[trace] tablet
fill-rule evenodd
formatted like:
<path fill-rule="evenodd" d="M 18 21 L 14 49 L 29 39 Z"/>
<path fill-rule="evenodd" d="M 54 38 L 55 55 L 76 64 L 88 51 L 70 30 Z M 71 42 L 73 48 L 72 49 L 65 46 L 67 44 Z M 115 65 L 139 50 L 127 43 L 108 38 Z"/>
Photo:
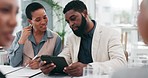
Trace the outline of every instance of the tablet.
<path fill-rule="evenodd" d="M 42 54 L 41 59 L 42 61 L 46 61 L 48 63 L 46 64 L 53 63 L 57 66 L 50 72 L 53 74 L 59 74 L 57 73 L 61 74 L 65 74 L 63 71 L 65 66 L 66 68 L 68 65 L 64 57 L 55 56 L 43 55 Z"/>

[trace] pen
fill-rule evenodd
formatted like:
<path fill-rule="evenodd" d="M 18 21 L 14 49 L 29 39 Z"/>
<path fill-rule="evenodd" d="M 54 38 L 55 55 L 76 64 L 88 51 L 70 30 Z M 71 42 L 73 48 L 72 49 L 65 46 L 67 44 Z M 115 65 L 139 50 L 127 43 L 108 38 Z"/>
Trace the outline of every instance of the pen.
<path fill-rule="evenodd" d="M 37 55 L 33 58 L 31 59 L 34 60 L 39 56 Z M 30 65 L 28 64 L 24 67 L 28 67 Z"/>

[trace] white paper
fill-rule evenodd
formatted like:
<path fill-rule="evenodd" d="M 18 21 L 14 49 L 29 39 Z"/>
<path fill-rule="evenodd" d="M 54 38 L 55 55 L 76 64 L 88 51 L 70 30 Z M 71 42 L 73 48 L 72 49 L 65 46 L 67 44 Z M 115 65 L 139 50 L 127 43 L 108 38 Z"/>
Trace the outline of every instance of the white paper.
<path fill-rule="evenodd" d="M 41 72 L 41 70 L 39 69 L 33 69 L 35 70 L 28 68 L 24 68 L 22 69 L 9 74 L 7 75 L 10 76 L 23 77 L 28 77 L 32 76 Z"/>
<path fill-rule="evenodd" d="M 12 71 L 17 70 L 23 67 L 15 67 L 15 68 L 11 66 L 5 65 L 0 65 L 0 71 L 4 74 L 6 74 Z"/>
<path fill-rule="evenodd" d="M 40 73 L 42 71 L 39 69 L 33 70 L 33 69 L 22 67 L 15 67 L 15 68 L 11 66 L 5 65 L 0 65 L 0 71 L 4 74 L 6 74 L 6 77 L 9 78 L 9 77 L 12 78 L 27 78 L 36 74 Z M 11 73 L 10 74 L 10 72 L 11 72 Z M 8 73 L 9 73 L 9 74 L 8 75 Z"/>

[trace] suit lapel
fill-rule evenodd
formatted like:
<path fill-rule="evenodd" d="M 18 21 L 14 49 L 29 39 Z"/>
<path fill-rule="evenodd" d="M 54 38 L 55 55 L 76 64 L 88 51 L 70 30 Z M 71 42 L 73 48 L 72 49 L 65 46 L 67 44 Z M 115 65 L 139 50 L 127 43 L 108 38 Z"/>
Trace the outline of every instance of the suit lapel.
<path fill-rule="evenodd" d="M 91 46 L 92 49 L 92 53 L 91 51 L 92 54 L 92 58 L 94 62 L 97 58 L 97 56 L 96 56 L 98 52 L 99 48 L 98 47 L 100 43 L 101 36 L 102 32 L 102 28 L 100 26 L 96 26 L 96 28 L 94 32 L 92 43 L 92 48 Z M 74 47 L 75 45 L 74 52 L 74 62 L 77 62 L 78 60 L 78 56 L 80 45 L 81 38 L 80 37 L 76 37 L 76 40 L 74 44 L 75 44 Z"/>
<path fill-rule="evenodd" d="M 74 47 L 75 45 L 74 52 L 74 62 L 77 62 L 78 60 L 78 56 L 80 45 L 81 38 L 79 37 L 77 37 L 75 43 Z"/>
<path fill-rule="evenodd" d="M 92 53 L 91 51 L 92 54 L 92 58 L 94 62 L 97 58 L 97 55 L 96 57 L 98 50 L 99 52 L 99 48 L 98 47 L 100 43 L 101 35 L 102 31 L 101 27 L 97 26 L 96 27 L 96 28 L 94 32 L 92 43 Z"/>

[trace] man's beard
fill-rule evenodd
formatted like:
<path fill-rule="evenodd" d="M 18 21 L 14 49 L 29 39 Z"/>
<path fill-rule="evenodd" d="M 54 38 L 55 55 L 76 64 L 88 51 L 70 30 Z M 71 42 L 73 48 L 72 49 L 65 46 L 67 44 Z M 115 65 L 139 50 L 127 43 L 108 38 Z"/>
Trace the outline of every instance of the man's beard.
<path fill-rule="evenodd" d="M 72 30 L 76 36 L 82 37 L 83 35 L 84 33 L 85 35 L 87 25 L 85 17 L 82 15 L 81 14 L 82 18 L 81 25 L 77 27 L 79 28 L 77 30 L 73 30 L 72 28 Z"/>

